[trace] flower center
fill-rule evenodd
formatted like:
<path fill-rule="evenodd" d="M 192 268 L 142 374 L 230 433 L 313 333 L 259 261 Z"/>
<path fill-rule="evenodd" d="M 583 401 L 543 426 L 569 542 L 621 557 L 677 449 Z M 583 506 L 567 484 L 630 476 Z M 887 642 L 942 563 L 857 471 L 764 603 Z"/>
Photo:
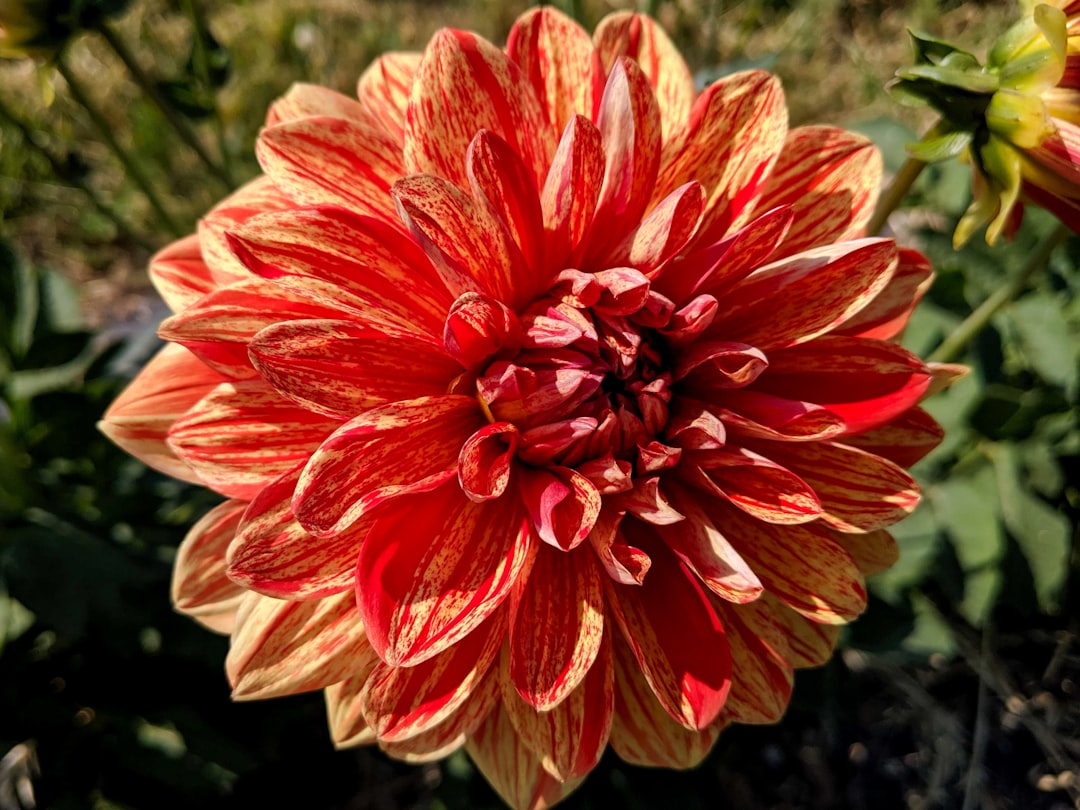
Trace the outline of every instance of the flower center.
<path fill-rule="evenodd" d="M 671 314 L 665 299 L 649 291 L 648 281 L 636 271 L 621 269 L 618 278 L 605 277 L 603 273 L 573 279 L 579 286 L 558 283 L 549 296 L 537 301 L 521 316 L 522 336 L 521 348 L 513 358 L 492 361 L 477 379 L 477 392 L 495 419 L 512 423 L 520 432 L 519 457 L 531 462 L 571 465 L 606 456 L 635 462 L 640 448 L 648 445 L 661 434 L 667 422 L 672 382 L 665 339 L 652 325 L 664 325 Z"/>

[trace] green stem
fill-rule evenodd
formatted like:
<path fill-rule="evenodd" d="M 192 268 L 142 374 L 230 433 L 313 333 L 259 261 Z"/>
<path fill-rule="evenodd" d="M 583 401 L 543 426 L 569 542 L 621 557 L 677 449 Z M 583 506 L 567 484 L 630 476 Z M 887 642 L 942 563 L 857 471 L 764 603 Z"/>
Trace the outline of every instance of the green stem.
<path fill-rule="evenodd" d="M 154 190 L 153 185 L 141 166 L 118 142 L 112 128 L 103 115 L 93 104 L 74 76 L 66 62 L 64 53 L 60 53 L 55 63 L 59 72 L 66 82 L 73 98 L 87 113 L 105 143 L 124 167 L 126 171 L 143 193 L 161 220 L 172 234 L 179 237 L 185 232 L 164 206 Z"/>
<path fill-rule="evenodd" d="M 47 150 L 35 140 L 33 132 L 0 99 L 0 116 L 19 131 L 25 143 L 48 162 L 57 178 L 65 183 L 77 188 L 87 195 L 92 205 L 103 215 L 115 224 L 119 232 L 151 254 L 157 249 L 146 238 L 135 232 L 116 210 L 102 199 L 99 194 L 80 177 L 73 173 Z"/>
<path fill-rule="evenodd" d="M 1004 286 L 999 288 L 966 318 L 937 348 L 927 359 L 931 362 L 950 362 L 960 355 L 999 310 L 1024 291 L 1035 272 L 1045 267 L 1052 253 L 1067 237 L 1072 232 L 1065 224 L 1060 224 L 1042 240 L 1017 274 Z"/>
<path fill-rule="evenodd" d="M 201 6 L 194 0 L 184 0 L 185 11 L 192 23 L 194 36 L 193 57 L 195 72 L 200 83 L 207 88 L 212 87 L 208 55 L 206 49 L 207 27 Z M 212 119 L 219 152 L 222 160 L 222 175 L 231 188 L 235 186 L 235 177 L 231 153 L 228 147 L 224 126 L 215 94 L 212 105 Z"/>
<path fill-rule="evenodd" d="M 226 187 L 231 187 L 225 172 L 210 156 L 189 124 L 163 94 L 158 86 L 142 68 L 133 54 L 121 38 L 105 23 L 96 28 L 122 62 L 138 86 L 154 104 L 180 137 L 198 156 L 215 177 Z"/>
<path fill-rule="evenodd" d="M 885 225 L 889 217 L 899 206 L 910 191 L 915 182 L 928 164 L 924 161 L 910 156 L 897 172 L 889 186 L 879 200 L 877 208 L 866 229 L 867 235 L 874 235 L 879 233 Z M 939 134 L 944 122 L 938 121 L 923 135 L 923 140 Z"/>
<path fill-rule="evenodd" d="M 879 200 L 878 205 L 870 222 L 868 223 L 866 233 L 871 235 L 878 234 L 882 229 L 890 216 L 900 205 L 927 164 L 923 161 L 912 157 L 907 159 L 897 172 L 890 184 Z"/>

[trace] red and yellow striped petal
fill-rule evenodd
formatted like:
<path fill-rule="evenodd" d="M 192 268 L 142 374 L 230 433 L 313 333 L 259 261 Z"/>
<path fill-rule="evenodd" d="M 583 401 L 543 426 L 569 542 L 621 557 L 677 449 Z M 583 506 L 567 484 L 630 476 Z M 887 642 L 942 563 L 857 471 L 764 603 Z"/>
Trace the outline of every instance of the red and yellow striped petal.
<path fill-rule="evenodd" d="M 820 246 L 863 236 L 863 230 L 873 212 L 881 183 L 882 161 L 878 150 L 866 136 L 827 126 L 803 126 L 788 132 L 778 159 L 756 205 L 756 213 L 763 213 L 778 206 L 791 205 L 794 213 L 793 224 L 777 253 L 776 259 Z"/>
<path fill-rule="evenodd" d="M 551 775 L 543 766 L 540 759 L 520 738 L 512 724 L 506 711 L 499 704 L 469 737 L 466 748 L 471 759 L 502 799 L 514 810 L 545 810 L 562 800 L 582 782 L 581 778 L 562 781 Z"/>
<path fill-rule="evenodd" d="M 727 634 L 732 656 L 732 687 L 724 710 L 725 716 L 735 722 L 757 724 L 776 723 L 783 715 L 789 702 L 794 678 L 792 665 L 783 657 L 782 652 L 769 645 L 768 640 L 757 633 L 753 624 L 745 622 L 746 608 L 714 600 L 714 606 Z"/>
<path fill-rule="evenodd" d="M 365 719 L 381 743 L 396 743 L 423 734 L 444 723 L 467 702 L 473 701 L 473 694 L 485 677 L 497 657 L 506 632 L 504 612 L 499 611 L 460 641 L 442 652 L 413 666 L 390 666 L 380 661 L 364 685 L 361 700 Z"/>
<path fill-rule="evenodd" d="M 613 667 L 610 638 L 605 636 L 598 648 L 598 655 L 578 685 L 556 706 L 543 710 L 522 699 L 503 675 L 503 707 L 523 742 L 540 757 L 542 766 L 557 779 L 566 780 L 585 776 L 594 768 L 606 747 L 610 733 L 614 704 Z"/>
<path fill-rule="evenodd" d="M 228 634 L 232 630 L 237 610 L 244 594 L 243 588 L 226 577 L 225 553 L 235 535 L 241 518 L 247 506 L 247 502 L 231 500 L 219 505 L 205 515 L 190 529 L 178 548 L 172 574 L 171 595 L 174 608 L 216 632 Z"/>
<path fill-rule="evenodd" d="M 815 523 L 792 526 L 779 526 L 755 520 L 733 507 L 714 500 L 705 505 L 715 524 L 724 526 L 726 535 L 738 552 L 749 564 L 768 592 L 794 610 L 816 622 L 838 624 L 849 622 L 865 609 L 867 597 L 863 576 L 849 554 L 833 538 L 827 527 L 820 527 Z"/>
<path fill-rule="evenodd" d="M 293 84 L 285 94 L 274 101 L 268 111 L 265 126 L 271 127 L 277 124 L 314 116 L 326 116 L 367 122 L 370 115 L 366 107 L 356 100 L 324 86 L 298 82 Z"/>
<path fill-rule="evenodd" d="M 944 432 L 940 425 L 923 409 L 916 407 L 908 410 L 886 424 L 860 434 L 844 436 L 843 442 L 887 459 L 903 467 L 910 467 L 938 446 L 944 438 Z"/>
<path fill-rule="evenodd" d="M 596 660 L 604 630 L 602 573 L 591 551 L 586 548 L 567 554 L 542 546 L 527 580 L 520 583 L 511 594 L 508 651 L 508 677 L 519 698 L 543 713 L 560 704 L 581 682 Z"/>
<path fill-rule="evenodd" d="M 350 592 L 322 599 L 302 602 L 280 600 L 253 593 L 246 595 L 237 617 L 226 662 L 226 671 L 236 700 L 248 700 L 293 694 L 321 688 L 340 682 L 351 676 L 370 654 L 370 647 Z"/>
<path fill-rule="evenodd" d="M 98 427 L 111 441 L 152 468 L 178 479 L 198 484 L 202 479 L 174 450 L 167 442 L 168 432 L 172 425 L 224 381 L 223 376 L 212 370 L 187 349 L 176 345 L 167 345 L 157 353 L 106 411 Z"/>
<path fill-rule="evenodd" d="M 604 170 L 604 153 L 602 137 L 599 130 L 587 118 L 576 116 L 569 121 L 564 129 L 541 191 L 541 203 L 545 233 L 545 269 L 556 273 L 574 264 L 573 258 L 584 245 L 583 241 L 591 226 L 596 209 Z"/>
<path fill-rule="evenodd" d="M 700 244 L 708 244 L 749 223 L 768 176 L 781 151 L 787 129 L 787 113 L 779 79 L 762 71 L 746 71 L 725 77 L 710 85 L 695 102 L 684 131 L 666 148 L 656 190 L 662 196 L 686 182 L 696 180 L 704 187 L 706 196 L 705 212 L 698 238 Z"/>
<path fill-rule="evenodd" d="M 705 336 L 751 344 L 767 352 L 803 343 L 840 326 L 871 302 L 887 285 L 897 267 L 897 250 L 892 240 L 867 239 L 847 242 L 815 249 L 772 264 L 756 272 L 730 289 L 722 301 L 716 318 Z"/>
<path fill-rule="evenodd" d="M 158 293 L 174 313 L 182 311 L 216 288 L 216 283 L 202 257 L 202 248 L 197 234 L 192 234 L 168 245 L 152 257 L 149 268 L 150 279 Z"/>
<path fill-rule="evenodd" d="M 377 505 L 405 493 L 429 490 L 455 476 L 458 454 L 464 441 L 485 423 L 476 399 L 458 395 L 443 395 L 396 402 L 370 409 L 340 427 L 313 452 L 299 480 L 292 503 L 295 516 L 307 530 L 319 537 L 329 537 L 341 532 Z"/>
<path fill-rule="evenodd" d="M 702 730 L 714 721 L 722 708 L 730 687 L 731 659 L 723 629 L 705 593 L 692 573 L 661 543 L 653 542 L 642 532 L 631 537 L 651 557 L 652 565 L 640 587 L 624 587 L 605 582 L 608 604 L 637 663 L 660 703 L 676 722 L 691 730 Z"/>
<path fill-rule="evenodd" d="M 519 578 L 528 575 L 538 547 L 524 511 L 512 497 L 475 504 L 461 492 L 455 479 L 431 492 L 395 499 L 380 510 L 374 526 L 361 547 L 357 570 L 357 603 L 370 639 L 382 659 L 391 666 L 413 666 L 436 655 L 467 636 L 504 601 Z"/>
<path fill-rule="evenodd" d="M 603 91 L 605 72 L 588 33 L 573 20 L 552 6 L 528 10 L 517 19 L 508 36 L 506 50 L 509 58 L 517 64 L 545 111 L 547 120 L 554 132 L 562 132 L 568 121 L 576 114 L 592 120 Z"/>
<path fill-rule="evenodd" d="M 594 39 L 605 70 L 610 71 L 618 58 L 625 56 L 635 60 L 654 89 L 660 113 L 664 142 L 672 141 L 687 120 L 697 94 L 691 72 L 677 49 L 660 26 L 649 17 L 629 12 L 615 12 L 605 17 L 596 28 Z"/>
<path fill-rule="evenodd" d="M 300 464 L 264 488 L 250 503 L 227 555 L 229 577 L 246 588 L 275 598 L 296 600 L 319 599 L 350 589 L 353 584 L 360 544 L 370 527 L 371 520 L 361 521 L 347 531 L 325 540 L 315 539 L 301 526 L 292 513 L 291 502 L 303 465 Z"/>
<path fill-rule="evenodd" d="M 399 144 L 403 144 L 408 101 L 422 54 L 415 52 L 388 52 L 377 57 L 361 75 L 357 88 L 359 100 Z"/>
<path fill-rule="evenodd" d="M 221 383 L 172 425 L 168 434 L 168 442 L 173 451 L 191 467 L 206 486 L 227 496 L 249 500 L 257 495 L 261 489 L 308 457 L 340 423 L 303 410 L 281 397 L 261 380 Z"/>
<path fill-rule="evenodd" d="M 317 207 L 258 217 L 231 231 L 229 238 L 238 255 L 252 272 L 290 291 L 308 297 L 361 322 L 395 333 L 407 333 L 440 341 L 445 315 L 454 300 L 418 245 L 397 226 L 390 226 L 339 208 Z"/>
<path fill-rule="evenodd" d="M 418 68 L 409 102 L 405 132 L 404 161 L 409 174 L 435 174 L 462 188 L 468 187 L 463 156 L 478 130 L 490 130 L 511 145 L 529 167 L 538 187 L 554 152 L 556 134 L 548 124 L 546 113 L 527 80 L 515 64 L 498 48 L 472 33 L 444 28 L 433 37 Z"/>
<path fill-rule="evenodd" d="M 927 258 L 914 250 L 900 249 L 896 272 L 887 287 L 864 308 L 834 333 L 888 341 L 896 338 L 903 331 L 915 307 L 929 288 L 934 278 L 933 268 Z"/>
<path fill-rule="evenodd" d="M 390 337 L 374 329 L 347 321 L 322 319 L 293 321 L 275 324 L 259 332 L 249 346 L 251 361 L 263 378 L 285 397 L 310 410 L 332 417 L 349 418 L 364 410 L 390 402 L 438 395 L 446 391 L 450 381 L 463 370 L 456 361 L 429 341 L 408 336 Z"/>
<path fill-rule="evenodd" d="M 674 720 L 661 705 L 643 675 L 629 646 L 620 640 L 614 644 L 615 682 L 615 707 L 610 739 L 612 748 L 618 756 L 628 763 L 647 767 L 665 767 L 677 769 L 688 769 L 697 766 L 710 751 L 720 732 L 727 722 L 722 715 L 703 729 L 689 729 Z"/>
<path fill-rule="evenodd" d="M 280 123 L 263 130 L 256 143 L 256 154 L 266 175 L 291 198 L 301 205 L 338 204 L 357 213 L 371 216 L 388 223 L 397 222 L 389 192 L 394 181 L 405 174 L 400 145 L 382 128 L 364 120 L 318 115 Z"/>

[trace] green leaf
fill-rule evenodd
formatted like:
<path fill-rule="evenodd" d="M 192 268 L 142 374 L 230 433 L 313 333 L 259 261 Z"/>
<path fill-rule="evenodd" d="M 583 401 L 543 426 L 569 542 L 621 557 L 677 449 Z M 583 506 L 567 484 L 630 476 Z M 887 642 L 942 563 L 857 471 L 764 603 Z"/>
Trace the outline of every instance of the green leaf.
<path fill-rule="evenodd" d="M 997 76 L 985 72 L 981 69 L 961 69 L 944 65 L 916 65 L 897 72 L 897 77 L 903 80 L 912 81 L 923 80 L 936 84 L 958 89 L 976 95 L 990 95 L 997 91 L 999 84 Z"/>
<path fill-rule="evenodd" d="M 1020 345 L 1031 367 L 1047 382 L 1064 388 L 1074 396 L 1078 388 L 1077 369 L 1080 362 L 1080 340 L 1067 323 L 1061 301 L 1048 292 L 1036 292 L 1013 303 L 1006 313 L 1017 331 Z"/>
<path fill-rule="evenodd" d="M 976 468 L 965 475 L 954 473 L 949 479 L 931 486 L 926 492 L 939 523 L 945 530 L 954 547 L 961 566 L 965 572 L 996 566 L 1005 550 L 1005 540 L 999 520 L 1000 516 L 996 478 L 993 467 L 987 463 L 980 462 Z"/>
<path fill-rule="evenodd" d="M 1031 569 L 1039 602 L 1043 610 L 1050 612 L 1057 608 L 1068 573 L 1070 549 L 1070 522 L 1066 517 L 1027 489 L 1020 474 L 1019 455 L 1014 445 L 1002 444 L 994 447 L 991 455 L 996 473 L 1002 513 L 1006 527 L 1019 546 Z"/>

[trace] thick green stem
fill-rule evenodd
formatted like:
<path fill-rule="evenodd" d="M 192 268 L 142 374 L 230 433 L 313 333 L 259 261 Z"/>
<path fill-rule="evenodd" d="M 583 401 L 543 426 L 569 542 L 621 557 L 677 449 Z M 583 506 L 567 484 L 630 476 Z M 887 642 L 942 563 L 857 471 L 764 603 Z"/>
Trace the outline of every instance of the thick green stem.
<path fill-rule="evenodd" d="M 118 142 L 111 126 L 100 111 L 95 107 L 72 73 L 62 52 L 56 60 L 57 69 L 65 80 L 73 98 L 87 113 L 105 143 L 124 167 L 126 171 L 143 193 L 161 220 L 175 237 L 181 236 L 185 231 L 163 205 L 156 193 L 151 182 L 141 166 Z"/>
<path fill-rule="evenodd" d="M 209 58 L 206 48 L 207 34 L 207 24 L 200 4 L 194 0 L 184 0 L 184 8 L 192 24 L 194 37 L 193 54 L 194 67 L 198 79 L 206 89 L 212 87 Z M 230 188 L 236 185 L 231 153 L 228 147 L 224 125 L 215 95 L 212 106 L 213 124 L 222 164 L 223 176 Z"/>
<path fill-rule="evenodd" d="M 217 164 L 209 154 L 190 125 L 162 93 L 158 86 L 142 68 L 133 54 L 121 38 L 116 35 L 108 25 L 102 24 L 97 29 L 123 63 L 135 82 L 158 109 L 180 137 L 198 156 L 214 176 L 227 188 L 231 186 L 223 168 Z"/>
<path fill-rule="evenodd" d="M 1007 283 L 997 290 L 967 317 L 937 348 L 928 358 L 930 362 L 950 362 L 958 357 L 985 327 L 998 311 L 1024 291 L 1034 273 L 1046 266 L 1052 253 L 1067 237 L 1072 232 L 1067 226 L 1060 224 L 1043 239 L 1017 274 Z"/>
<path fill-rule="evenodd" d="M 899 206 L 927 164 L 923 161 L 915 158 L 908 158 L 895 175 L 892 181 L 879 200 L 878 205 L 870 222 L 868 223 L 866 233 L 872 235 L 879 233 L 887 222 L 888 218 Z"/>
<path fill-rule="evenodd" d="M 103 200 L 98 193 L 80 177 L 72 172 L 35 140 L 33 131 L 25 124 L 0 99 L 0 116 L 19 131 L 25 143 L 48 162 L 57 178 L 65 183 L 75 187 L 85 193 L 93 206 L 103 215 L 115 224 L 120 233 L 149 252 L 154 252 L 155 248 L 147 239 L 136 232 L 132 228 L 115 209 Z"/>

